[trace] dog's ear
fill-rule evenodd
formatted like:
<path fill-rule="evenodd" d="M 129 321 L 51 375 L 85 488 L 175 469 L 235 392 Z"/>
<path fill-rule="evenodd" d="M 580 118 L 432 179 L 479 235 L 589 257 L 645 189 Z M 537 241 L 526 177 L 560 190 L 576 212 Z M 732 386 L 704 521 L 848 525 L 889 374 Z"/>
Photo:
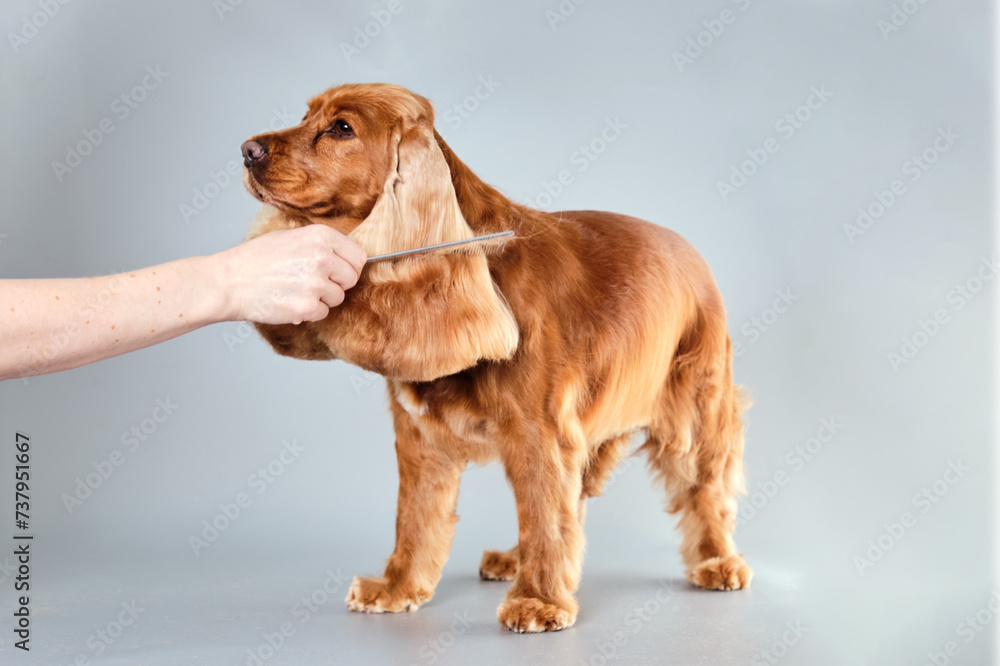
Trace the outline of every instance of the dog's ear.
<path fill-rule="evenodd" d="M 457 199 L 448 166 L 431 130 L 418 125 L 407 129 L 396 128 L 392 136 L 392 164 L 381 195 L 369 217 L 349 235 L 371 255 L 397 251 L 449 241 L 471 238 L 474 234 L 462 215 Z"/>
<path fill-rule="evenodd" d="M 383 296 L 370 306 L 388 309 L 382 315 L 397 323 L 423 366 L 417 372 L 406 371 L 402 374 L 427 380 L 460 371 L 483 359 L 498 360 L 510 359 L 517 347 L 520 334 L 511 310 L 490 275 L 486 255 L 475 253 L 416 257 L 367 265 L 364 280 L 373 287 L 385 287 Z M 429 124 L 397 128 L 390 139 L 395 143 L 390 171 L 382 193 L 368 218 L 348 235 L 371 256 L 476 236 L 461 213 L 447 162 Z M 439 351 L 428 346 L 441 346 Z"/>

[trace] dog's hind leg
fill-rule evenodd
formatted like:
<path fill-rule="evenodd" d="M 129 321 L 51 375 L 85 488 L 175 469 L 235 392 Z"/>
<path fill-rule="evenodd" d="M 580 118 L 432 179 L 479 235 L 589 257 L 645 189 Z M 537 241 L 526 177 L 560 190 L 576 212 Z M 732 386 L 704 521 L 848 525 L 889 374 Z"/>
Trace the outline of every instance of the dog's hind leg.
<path fill-rule="evenodd" d="M 517 572 L 519 559 L 519 549 L 516 545 L 507 551 L 485 551 L 480 564 L 479 573 L 481 579 L 491 581 L 509 581 L 514 579 Z"/>
<path fill-rule="evenodd" d="M 732 538 L 736 516 L 736 497 L 743 489 L 742 463 L 743 431 L 740 416 L 742 401 L 731 375 L 731 345 L 722 318 L 708 319 L 703 316 L 691 337 L 684 341 L 675 360 L 663 399 L 663 411 L 657 423 L 652 426 L 650 438 L 643 446 L 652 469 L 664 483 L 669 495 L 668 512 L 680 514 L 679 525 L 682 531 L 681 553 L 686 566 L 688 579 L 695 585 L 709 589 L 733 590 L 748 587 L 753 572 L 737 551 Z"/>
<path fill-rule="evenodd" d="M 387 561 L 383 576 L 370 578 L 355 577 L 346 600 L 350 610 L 375 613 L 413 611 L 432 597 L 449 553 L 457 517 L 455 513 L 461 473 L 467 462 L 449 457 L 447 450 L 428 441 L 398 404 L 393 404 L 400 483 L 396 527 L 396 543 L 394 552 Z"/>
<path fill-rule="evenodd" d="M 591 497 L 598 497 L 602 495 L 609 480 L 623 459 L 627 455 L 633 436 L 631 432 L 610 438 L 599 445 L 588 459 L 583 474 L 579 514 L 582 527 L 585 517 L 586 500 Z"/>

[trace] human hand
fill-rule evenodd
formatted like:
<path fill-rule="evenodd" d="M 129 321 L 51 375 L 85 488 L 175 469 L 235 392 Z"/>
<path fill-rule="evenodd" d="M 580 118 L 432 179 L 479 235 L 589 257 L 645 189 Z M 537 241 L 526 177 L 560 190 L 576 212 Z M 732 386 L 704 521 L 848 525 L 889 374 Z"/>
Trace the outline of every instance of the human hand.
<path fill-rule="evenodd" d="M 267 233 L 214 256 L 218 278 L 225 302 L 223 320 L 245 320 L 269 324 L 299 324 L 305 321 L 317 321 L 326 317 L 331 309 L 343 303 L 346 290 L 355 285 L 366 260 L 364 251 L 344 235 L 326 225 L 312 224 L 304 227 Z"/>

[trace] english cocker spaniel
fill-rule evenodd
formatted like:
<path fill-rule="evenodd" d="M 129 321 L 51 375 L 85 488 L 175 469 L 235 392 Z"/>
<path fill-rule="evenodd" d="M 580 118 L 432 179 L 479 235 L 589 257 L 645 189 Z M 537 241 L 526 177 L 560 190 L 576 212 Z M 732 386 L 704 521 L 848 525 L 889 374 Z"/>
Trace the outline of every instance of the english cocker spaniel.
<path fill-rule="evenodd" d="M 302 359 L 341 359 L 386 377 L 395 431 L 400 485 L 395 549 L 380 577 L 354 577 L 346 602 L 351 610 L 369 612 L 413 611 L 432 598 L 453 539 L 460 477 L 469 462 L 500 461 L 515 494 L 519 526 L 518 543 L 508 551 L 486 551 L 480 566 L 481 579 L 513 581 L 497 613 L 502 626 L 519 633 L 558 630 L 574 625 L 584 548 L 583 524 L 587 497 L 597 496 L 638 432 L 646 437 L 640 449 L 669 497 L 667 511 L 678 514 L 688 580 L 705 589 L 733 590 L 748 587 L 753 573 L 734 546 L 735 497 L 742 489 L 742 400 L 731 374 L 732 352 L 722 299 L 706 261 L 677 233 L 625 215 L 591 211 L 546 213 L 513 202 L 479 179 L 434 131 L 432 106 L 426 99 L 393 84 L 359 84 L 335 87 L 313 98 L 300 125 L 256 136 L 243 144 L 246 188 L 265 205 L 247 237 L 309 224 L 325 224 L 351 236 L 370 256 L 507 230 L 516 232 L 501 253 L 474 251 L 425 255 L 367 264 L 357 285 L 325 320 L 294 325 L 257 325 L 259 331 L 278 353 Z"/>

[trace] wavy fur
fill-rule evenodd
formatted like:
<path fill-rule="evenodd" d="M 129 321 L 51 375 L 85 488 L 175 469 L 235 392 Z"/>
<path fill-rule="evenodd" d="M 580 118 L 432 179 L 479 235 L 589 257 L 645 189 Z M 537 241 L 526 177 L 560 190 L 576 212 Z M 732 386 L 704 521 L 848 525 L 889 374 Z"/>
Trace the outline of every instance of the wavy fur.
<path fill-rule="evenodd" d="M 299 126 L 254 138 L 267 148 L 268 159 L 246 170 L 247 188 L 266 204 L 250 235 L 312 223 L 326 224 L 348 234 L 372 254 L 510 229 L 516 233 L 503 252 L 416 257 L 368 266 L 344 303 L 321 322 L 257 328 L 279 353 L 306 359 L 340 358 L 386 376 L 395 430 L 400 482 L 396 546 L 381 577 L 354 579 L 347 601 L 352 610 L 378 612 L 412 611 L 431 598 L 451 546 L 460 474 L 469 462 L 501 461 L 517 501 L 519 533 L 515 549 L 486 552 L 479 572 L 485 580 L 514 580 L 497 614 L 504 627 L 521 632 L 559 630 L 574 624 L 579 609 L 574 596 L 582 566 L 585 499 L 599 494 L 636 434 L 646 437 L 641 449 L 668 495 L 668 511 L 679 514 L 687 576 L 694 584 L 711 589 L 746 588 L 753 574 L 734 547 L 735 496 L 742 490 L 742 400 L 732 380 L 731 351 L 722 300 L 708 266 L 692 247 L 672 231 L 626 216 L 589 210 L 549 214 L 514 203 L 480 180 L 433 130 L 433 112 L 427 100 L 394 85 L 372 84 L 335 87 L 310 102 L 310 111 Z M 348 139 L 325 138 L 321 131 L 337 119 L 349 123 L 356 135 Z"/>

